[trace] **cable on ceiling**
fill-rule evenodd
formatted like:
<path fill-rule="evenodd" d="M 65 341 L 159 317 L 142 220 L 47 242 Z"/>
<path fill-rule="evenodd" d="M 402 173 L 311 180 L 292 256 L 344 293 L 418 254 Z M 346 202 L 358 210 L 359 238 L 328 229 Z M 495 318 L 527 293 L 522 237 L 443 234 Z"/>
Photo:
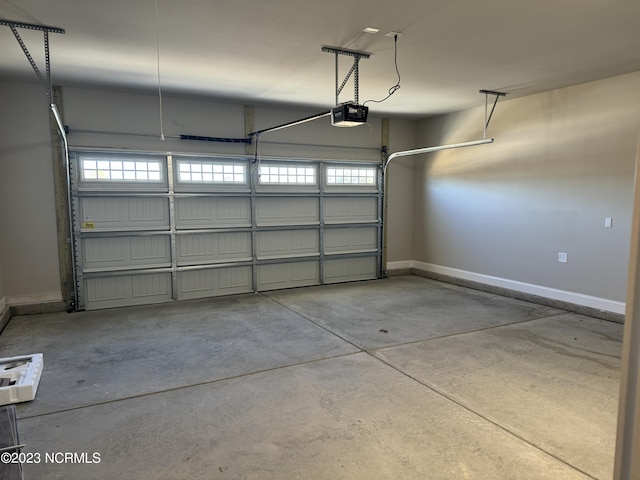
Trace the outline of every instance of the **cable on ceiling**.
<path fill-rule="evenodd" d="M 344 46 L 344 48 L 348 48 L 350 47 L 360 40 L 363 36 L 367 35 L 367 32 L 363 31 L 358 35 L 358 36 L 349 43 L 348 44 Z"/>
<path fill-rule="evenodd" d="M 398 50 L 398 36 L 397 32 L 394 36 L 394 63 L 397 76 L 397 81 L 388 91 L 388 95 L 381 100 L 377 100 L 371 99 L 366 101 L 361 105 L 365 106 L 368 102 L 380 103 L 384 102 L 400 89 L 401 76 L 399 70 L 397 58 Z"/>
<path fill-rule="evenodd" d="M 163 127 L 163 117 L 162 94 L 161 82 L 160 63 L 160 42 L 159 38 L 160 32 L 159 13 L 158 4 L 158 0 L 155 1 L 156 31 L 156 35 L 157 77 L 158 88 L 159 104 L 159 112 L 160 134 L 160 138 L 164 141 L 165 139 Z"/>

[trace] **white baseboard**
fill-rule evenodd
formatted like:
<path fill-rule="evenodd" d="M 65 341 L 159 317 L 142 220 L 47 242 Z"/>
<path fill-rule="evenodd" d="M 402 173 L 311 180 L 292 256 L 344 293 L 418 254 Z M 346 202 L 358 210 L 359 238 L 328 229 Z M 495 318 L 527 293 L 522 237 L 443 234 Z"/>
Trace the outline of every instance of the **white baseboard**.
<path fill-rule="evenodd" d="M 386 270 L 413 268 L 424 271 L 448 276 L 510 290 L 591 308 L 619 314 L 625 314 L 626 303 L 607 299 L 528 283 L 447 267 L 419 261 L 404 261 L 402 262 L 388 262 Z"/>
<path fill-rule="evenodd" d="M 414 261 L 410 260 L 407 260 L 403 261 L 387 262 L 387 270 L 401 270 L 413 268 L 414 264 Z"/>
<path fill-rule="evenodd" d="M 8 305 L 13 306 L 48 303 L 55 302 L 62 302 L 62 297 L 60 292 L 44 292 L 46 293 L 33 294 L 10 296 L 6 296 L 6 301 Z"/>

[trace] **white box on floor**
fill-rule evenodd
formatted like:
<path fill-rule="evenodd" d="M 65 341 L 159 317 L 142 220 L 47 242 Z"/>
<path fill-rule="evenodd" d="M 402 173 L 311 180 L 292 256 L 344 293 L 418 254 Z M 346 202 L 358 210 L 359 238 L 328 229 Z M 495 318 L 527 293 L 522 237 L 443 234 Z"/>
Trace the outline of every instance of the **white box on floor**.
<path fill-rule="evenodd" d="M 43 355 L 39 353 L 37 354 L 25 355 L 0 359 L 0 405 L 5 405 L 34 400 L 43 368 Z"/>

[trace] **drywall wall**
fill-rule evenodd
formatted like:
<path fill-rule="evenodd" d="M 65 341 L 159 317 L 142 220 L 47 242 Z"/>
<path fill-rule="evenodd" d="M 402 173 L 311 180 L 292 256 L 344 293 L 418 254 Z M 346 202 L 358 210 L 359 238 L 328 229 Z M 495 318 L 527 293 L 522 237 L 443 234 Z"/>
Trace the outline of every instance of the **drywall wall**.
<path fill-rule="evenodd" d="M 244 154 L 244 144 L 182 141 L 177 138 L 180 134 L 236 138 L 244 137 L 244 106 L 212 101 L 207 98 L 163 96 L 161 122 L 159 98 L 157 94 L 140 92 L 96 89 L 76 87 L 63 87 L 64 122 L 69 128 L 68 141 L 70 146 L 82 147 L 117 148 L 166 152 Z M 161 140 L 161 130 L 165 135 L 165 140 Z M 113 132 L 109 136 L 103 132 Z"/>
<path fill-rule="evenodd" d="M 46 97 L 39 86 L 3 82 L 0 90 L 6 116 L 11 122 L 0 134 L 0 220 L 3 227 L 0 233 L 0 257 L 5 295 L 10 299 L 24 303 L 55 300 L 61 298 L 53 195 L 52 158 Z M 310 116 L 319 111 L 260 105 L 248 108 L 243 105 L 208 98 L 164 94 L 161 125 L 166 139 L 161 139 L 160 107 L 157 92 L 144 92 L 63 86 L 61 106 L 65 123 L 69 128 L 68 140 L 71 147 L 115 148 L 180 153 L 207 153 L 244 155 L 248 148 L 242 143 L 220 143 L 179 140 L 179 134 L 234 138 L 245 138 L 245 119 L 248 111 L 255 131 Z M 381 162 L 382 120 L 372 115 L 368 124 L 357 128 L 343 129 L 332 127 L 328 117 L 280 131 L 260 135 L 259 155 L 277 157 L 343 159 Z M 396 246 L 392 258 L 410 259 L 409 240 L 411 236 L 411 189 L 395 188 L 399 200 L 391 203 L 390 221 L 394 224 L 391 245 Z M 415 122 L 391 120 L 391 142 L 404 148 L 414 139 Z M 408 183 L 412 174 L 399 174 L 398 179 Z"/>
<path fill-rule="evenodd" d="M 54 195 L 48 102 L 44 89 L 37 84 L 1 82 L 0 87 L 0 104 L 2 108 L 2 127 L 0 131 L 0 226 L 0 257 L 2 284 L 8 304 L 39 303 L 60 300 L 60 287 L 55 218 Z"/>
<path fill-rule="evenodd" d="M 500 101 L 490 125 L 489 135 L 496 138 L 495 144 L 434 153 L 416 160 L 416 199 L 413 256 L 419 268 L 513 288 L 620 313 L 624 312 L 637 138 L 640 120 L 640 72 L 522 98 Z M 448 144 L 482 138 L 484 107 L 421 122 L 418 135 L 424 145 Z M 567 263 L 558 263 L 559 252 L 567 253 Z M 612 228 L 605 228 L 605 218 L 612 218 Z"/>
<path fill-rule="evenodd" d="M 624 301 L 631 211 L 632 180 L 638 124 L 639 74 L 632 74 L 528 97 L 500 100 L 488 133 L 497 139 L 494 145 L 439 152 L 424 158 L 403 157 L 390 166 L 387 217 L 387 260 L 397 266 L 414 266 L 520 288 L 540 287 L 535 293 L 563 296 L 567 292 L 580 301 L 604 300 L 604 308 L 619 310 Z M 0 254 L 2 287 L 8 302 L 52 301 L 60 297 L 47 104 L 39 85 L 3 82 L 0 94 L 9 121 L 0 134 Z M 181 152 L 245 154 L 245 145 L 182 141 L 172 137 L 183 134 L 244 138 L 246 106 L 207 98 L 169 95 L 163 97 L 163 129 L 167 139 L 160 140 L 160 112 L 157 94 L 74 87 L 63 87 L 64 122 L 70 127 L 69 142 L 78 146 Z M 370 125 L 352 129 L 331 128 L 327 118 L 260 136 L 261 155 L 310 158 L 343 158 L 372 161 L 380 160 L 381 119 L 372 116 Z M 389 152 L 419 147 L 472 140 L 482 137 L 483 107 L 420 122 L 391 119 Z M 256 131 L 319 112 L 260 105 L 250 109 Z M 89 134 L 86 130 L 123 132 L 119 135 Z M 557 263 L 557 252 L 567 252 L 568 263 Z M 612 217 L 612 228 L 604 228 L 604 218 Z M 133 136 L 129 133 L 144 133 L 150 136 Z"/>
<path fill-rule="evenodd" d="M 4 294 L 4 291 L 2 275 L 2 267 L 0 262 L 0 331 L 2 331 L 5 327 L 9 321 L 11 316 L 9 307 L 6 301 L 6 298 Z M 1 252 L 1 246 L 0 249 Z"/>
<path fill-rule="evenodd" d="M 409 156 L 392 161 L 387 171 L 387 185 L 385 226 L 387 239 L 386 250 L 387 264 L 395 265 L 396 269 L 404 269 L 410 267 L 409 263 L 412 259 L 412 236 L 413 220 L 415 160 Z M 389 154 L 415 148 L 416 121 L 391 119 L 389 123 Z"/>
<path fill-rule="evenodd" d="M 63 87 L 64 120 L 70 129 L 68 139 L 71 146 L 86 147 L 121 148 L 168 152 L 232 154 L 245 155 L 245 144 L 178 140 L 180 134 L 226 138 L 246 138 L 245 125 L 245 105 L 202 97 L 164 94 L 162 100 L 162 130 L 166 140 L 161 140 L 161 113 L 157 91 L 151 93 L 71 87 Z M 331 127 L 329 116 L 313 121 L 281 130 L 262 134 L 259 143 L 260 155 L 299 158 L 327 158 L 380 161 L 380 119 L 372 118 L 368 125 L 349 129 Z M 294 121 L 321 112 L 310 110 L 261 105 L 250 107 L 253 123 L 249 130 L 256 131 Z M 124 134 L 107 135 L 93 132 L 120 132 Z M 148 136 L 130 135 L 143 134 Z"/>
<path fill-rule="evenodd" d="M 0 260 L 0 315 L 1 317 L 2 313 L 6 306 L 6 300 L 4 292 L 3 278 L 2 271 L 2 265 Z M 0 247 L 0 251 L 2 251 L 1 245 Z"/>

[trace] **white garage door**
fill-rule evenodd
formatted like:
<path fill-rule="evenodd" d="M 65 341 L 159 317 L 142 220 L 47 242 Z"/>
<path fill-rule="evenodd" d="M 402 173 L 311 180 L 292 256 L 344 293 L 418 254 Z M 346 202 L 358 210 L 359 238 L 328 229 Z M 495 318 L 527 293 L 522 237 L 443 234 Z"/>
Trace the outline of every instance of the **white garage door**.
<path fill-rule="evenodd" d="M 248 158 L 163 155 L 78 150 L 71 153 L 77 309 L 92 309 L 165 302 L 222 295 L 379 278 L 381 273 L 382 194 L 379 163 L 277 159 L 254 161 Z"/>

